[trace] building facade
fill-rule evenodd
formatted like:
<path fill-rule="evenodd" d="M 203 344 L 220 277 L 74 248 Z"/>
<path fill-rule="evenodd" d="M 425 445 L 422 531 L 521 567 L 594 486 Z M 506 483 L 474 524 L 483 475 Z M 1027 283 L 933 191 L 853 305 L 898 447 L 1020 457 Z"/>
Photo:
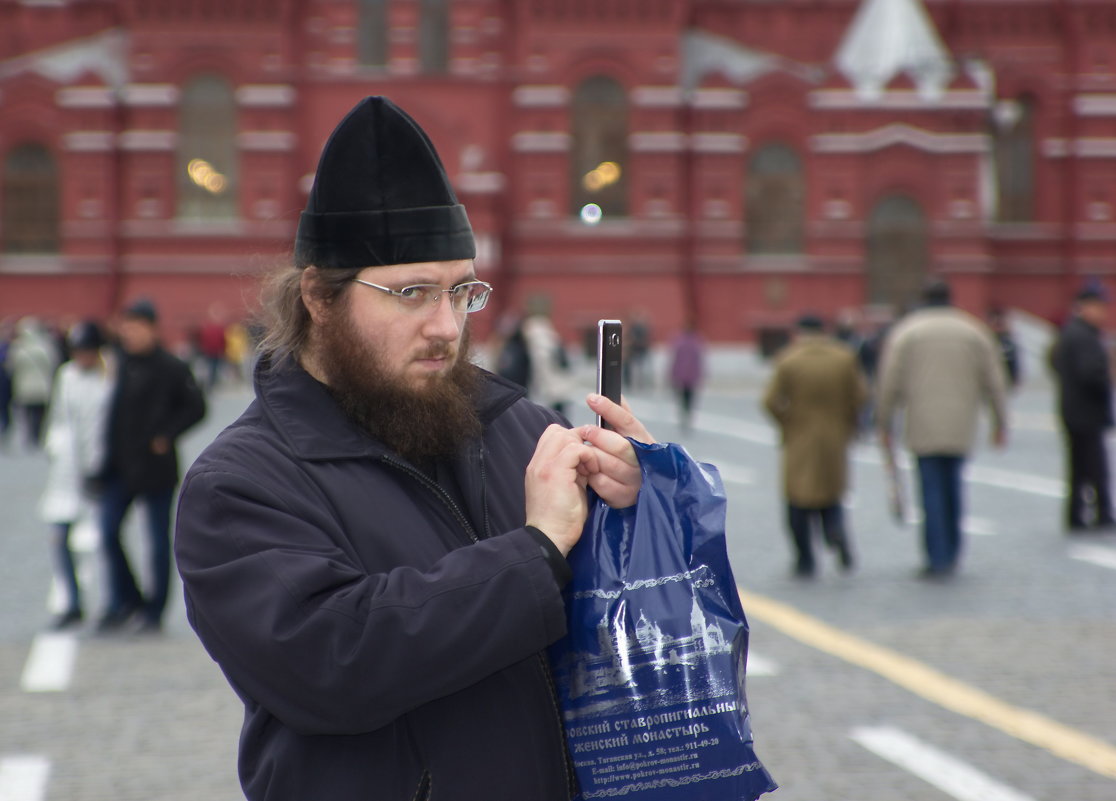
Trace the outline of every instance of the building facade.
<path fill-rule="evenodd" d="M 928 274 L 950 278 L 960 305 L 980 315 L 991 307 L 1018 308 L 1056 320 L 1085 279 L 1116 286 L 1116 4 L 1108 0 L 225 0 L 0 0 L 0 317 L 35 313 L 47 317 L 106 316 L 130 298 L 146 294 L 160 305 L 173 336 L 219 309 L 233 317 L 251 307 L 259 274 L 286 259 L 321 147 L 337 120 L 364 95 L 388 94 L 422 124 L 436 144 L 479 238 L 478 271 L 498 288 L 480 332 L 536 295 L 548 296 L 560 331 L 571 342 L 599 318 L 648 314 L 659 339 L 693 318 L 710 341 L 745 341 L 782 328 L 806 308 L 833 319 L 846 309 L 896 309 L 910 303 Z"/>

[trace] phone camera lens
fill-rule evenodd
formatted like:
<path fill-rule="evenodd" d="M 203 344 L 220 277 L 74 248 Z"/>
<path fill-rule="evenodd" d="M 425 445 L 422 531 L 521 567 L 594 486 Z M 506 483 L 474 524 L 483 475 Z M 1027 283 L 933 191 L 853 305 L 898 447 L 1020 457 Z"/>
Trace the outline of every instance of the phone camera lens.
<path fill-rule="evenodd" d="M 620 346 L 620 335 L 617 333 L 613 333 L 610 337 L 609 344 L 613 346 Z"/>

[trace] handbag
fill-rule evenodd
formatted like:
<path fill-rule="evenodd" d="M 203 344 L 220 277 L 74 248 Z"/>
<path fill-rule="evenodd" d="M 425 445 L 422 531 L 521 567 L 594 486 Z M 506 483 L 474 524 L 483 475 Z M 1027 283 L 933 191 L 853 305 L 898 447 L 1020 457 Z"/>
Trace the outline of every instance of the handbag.
<path fill-rule="evenodd" d="M 568 635 L 551 646 L 550 654 L 570 751 L 584 799 L 625 798 L 641 801 L 751 801 L 777 786 L 755 755 L 745 691 L 748 628 L 728 559 L 725 537 L 725 494 L 717 468 L 696 461 L 678 444 L 644 444 L 633 441 L 642 472 L 642 486 L 635 506 L 616 511 L 594 496 L 582 538 L 568 556 L 574 576 L 565 589 Z"/>

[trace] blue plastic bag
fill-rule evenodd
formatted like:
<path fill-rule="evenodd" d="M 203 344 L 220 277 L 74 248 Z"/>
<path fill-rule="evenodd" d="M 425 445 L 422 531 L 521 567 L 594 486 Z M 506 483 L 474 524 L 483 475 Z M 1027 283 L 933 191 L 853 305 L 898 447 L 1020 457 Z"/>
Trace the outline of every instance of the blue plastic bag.
<path fill-rule="evenodd" d="M 566 591 L 569 632 L 550 651 L 570 749 L 584 799 L 625 798 L 640 801 L 751 801 L 777 786 L 755 755 L 744 688 L 748 628 L 727 557 L 725 538 L 725 494 L 716 468 L 695 462 L 680 445 L 634 443 L 644 479 L 636 507 L 616 511 L 594 498 L 581 542 L 569 553 L 574 576 Z"/>

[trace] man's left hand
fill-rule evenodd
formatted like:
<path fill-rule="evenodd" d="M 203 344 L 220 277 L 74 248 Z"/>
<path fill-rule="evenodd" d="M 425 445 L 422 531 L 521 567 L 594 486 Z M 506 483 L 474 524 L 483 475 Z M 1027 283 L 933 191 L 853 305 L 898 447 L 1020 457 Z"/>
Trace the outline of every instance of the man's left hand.
<path fill-rule="evenodd" d="M 625 400 L 619 405 L 599 394 L 590 394 L 586 401 L 591 410 L 612 426 L 611 430 L 592 425 L 578 427 L 578 435 L 596 448 L 599 452 L 595 470 L 587 474 L 589 486 L 612 508 L 626 508 L 635 504 L 641 486 L 642 476 L 634 448 L 627 438 L 650 444 L 655 442 L 645 426 L 633 415 Z"/>

